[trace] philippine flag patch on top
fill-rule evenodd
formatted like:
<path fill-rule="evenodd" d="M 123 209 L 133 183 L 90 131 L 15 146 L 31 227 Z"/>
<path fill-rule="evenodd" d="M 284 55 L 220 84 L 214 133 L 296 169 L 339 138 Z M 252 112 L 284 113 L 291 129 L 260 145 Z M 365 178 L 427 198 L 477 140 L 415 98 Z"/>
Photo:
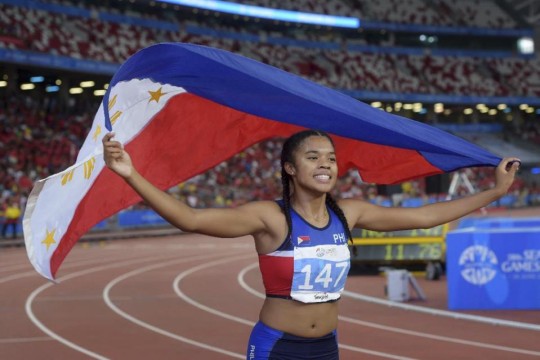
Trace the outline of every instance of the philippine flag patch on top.
<path fill-rule="evenodd" d="M 309 242 L 310 241 L 310 237 L 308 236 L 299 236 L 297 237 L 298 245 L 300 245 L 305 242 Z"/>

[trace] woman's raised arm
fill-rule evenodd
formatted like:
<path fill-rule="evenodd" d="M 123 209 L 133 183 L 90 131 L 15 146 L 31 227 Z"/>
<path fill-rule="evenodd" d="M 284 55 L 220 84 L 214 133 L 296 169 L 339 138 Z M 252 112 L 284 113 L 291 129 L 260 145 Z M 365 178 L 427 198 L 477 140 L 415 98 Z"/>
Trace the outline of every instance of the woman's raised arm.
<path fill-rule="evenodd" d="M 120 176 L 160 215 L 173 225 L 186 232 L 195 232 L 218 237 L 236 237 L 253 234 L 267 230 L 263 215 L 268 212 L 269 202 L 253 202 L 235 208 L 215 209 L 194 209 L 156 187 L 144 178 L 134 167 L 129 155 L 124 149 L 121 143 L 113 139 L 114 133 L 104 135 L 103 142 L 105 163 L 111 170 Z"/>
<path fill-rule="evenodd" d="M 496 183 L 493 188 L 471 195 L 449 201 L 445 201 L 414 208 L 390 208 L 374 205 L 364 201 L 350 200 L 344 200 L 340 203 L 351 225 L 355 227 L 378 231 L 389 231 L 409 229 L 429 228 L 455 220 L 487 205 L 505 195 L 514 181 L 515 174 L 519 167 L 519 158 L 504 158 L 495 170 Z"/>

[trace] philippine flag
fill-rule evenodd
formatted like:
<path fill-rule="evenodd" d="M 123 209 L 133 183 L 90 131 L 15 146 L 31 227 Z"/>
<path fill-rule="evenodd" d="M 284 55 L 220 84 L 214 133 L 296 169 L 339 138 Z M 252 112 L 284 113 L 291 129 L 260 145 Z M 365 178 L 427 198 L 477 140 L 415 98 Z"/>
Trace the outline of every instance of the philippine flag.
<path fill-rule="evenodd" d="M 79 238 L 100 221 L 141 200 L 136 193 L 106 167 L 103 160 L 101 139 L 108 130 L 115 130 L 117 140 L 123 143 L 140 173 L 159 188 L 167 189 L 211 168 L 242 150 L 265 139 L 279 136 L 284 137 L 305 128 L 314 128 L 333 134 L 341 174 L 351 167 L 356 168 L 364 182 L 387 184 L 472 166 L 497 166 L 500 158 L 466 141 L 430 126 L 381 111 L 345 95 L 265 64 L 225 51 L 207 47 L 180 43 L 163 43 L 141 50 L 125 62 L 114 76 L 74 165 L 36 184 L 29 198 L 23 221 L 25 240 L 29 259 L 39 273 L 53 280 L 60 265 Z"/>
<path fill-rule="evenodd" d="M 302 244 L 303 243 L 308 242 L 310 241 L 310 237 L 308 236 L 298 236 L 297 239 L 298 245 Z"/>

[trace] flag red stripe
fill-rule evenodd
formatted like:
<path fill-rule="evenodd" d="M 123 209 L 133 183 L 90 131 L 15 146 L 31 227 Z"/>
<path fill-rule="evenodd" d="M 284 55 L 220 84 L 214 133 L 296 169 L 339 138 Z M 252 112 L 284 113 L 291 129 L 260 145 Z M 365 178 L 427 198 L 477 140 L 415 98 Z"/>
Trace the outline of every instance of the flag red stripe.
<path fill-rule="evenodd" d="M 351 139 L 334 136 L 337 157 L 339 162 L 340 176 L 348 169 L 354 168 L 358 170 L 364 182 L 382 184 L 393 184 L 397 181 L 402 182 L 411 179 L 443 173 L 443 171 L 428 162 L 421 154 L 414 150 L 396 148 L 390 146 L 374 144 Z"/>
<path fill-rule="evenodd" d="M 300 127 L 247 114 L 218 104 L 191 94 L 181 94 L 169 100 L 166 106 L 148 125 L 145 129 L 128 144 L 126 148 L 139 172 L 159 188 L 166 189 L 209 169 L 249 146 L 265 139 L 275 136 L 285 137 L 301 129 Z M 79 238 L 100 221 L 125 208 L 138 202 L 140 198 L 123 180 L 106 168 L 97 177 L 91 188 L 80 202 L 66 231 L 50 260 L 51 272 L 54 278 L 61 263 Z M 381 146 L 338 137 L 334 137 L 342 171 L 353 166 L 358 167 L 365 182 L 397 178 L 395 174 L 417 176 L 423 172 L 428 174 L 441 172 L 423 160 L 422 156 L 413 151 Z M 377 159 L 382 156 L 393 159 L 392 165 L 377 169 Z M 366 168 L 376 168 L 377 172 L 366 172 Z M 117 121 L 129 121 L 129 118 L 121 118 Z"/>

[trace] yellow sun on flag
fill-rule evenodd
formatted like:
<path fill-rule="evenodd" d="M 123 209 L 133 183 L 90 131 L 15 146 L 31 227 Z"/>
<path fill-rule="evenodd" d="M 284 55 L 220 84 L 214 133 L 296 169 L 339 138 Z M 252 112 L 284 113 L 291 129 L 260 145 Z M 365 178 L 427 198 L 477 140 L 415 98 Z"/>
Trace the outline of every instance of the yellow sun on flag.
<path fill-rule="evenodd" d="M 97 126 L 92 137 L 95 142 L 97 141 L 98 137 L 101 133 L 102 129 L 101 131 L 101 127 L 102 126 L 98 125 Z"/>
<path fill-rule="evenodd" d="M 63 186 L 65 185 L 73 179 L 73 175 L 75 170 L 71 170 L 62 175 L 61 180 L 61 185 Z"/>
<path fill-rule="evenodd" d="M 84 163 L 84 178 L 86 179 L 90 179 L 95 167 L 95 161 L 96 163 L 95 157 L 92 157 L 92 158 Z"/>
<path fill-rule="evenodd" d="M 56 242 L 54 239 L 54 237 L 56 229 L 55 229 L 50 232 L 47 229 L 46 231 L 47 233 L 45 239 L 40 243 L 45 244 L 48 252 L 50 246 L 56 243 Z"/>

